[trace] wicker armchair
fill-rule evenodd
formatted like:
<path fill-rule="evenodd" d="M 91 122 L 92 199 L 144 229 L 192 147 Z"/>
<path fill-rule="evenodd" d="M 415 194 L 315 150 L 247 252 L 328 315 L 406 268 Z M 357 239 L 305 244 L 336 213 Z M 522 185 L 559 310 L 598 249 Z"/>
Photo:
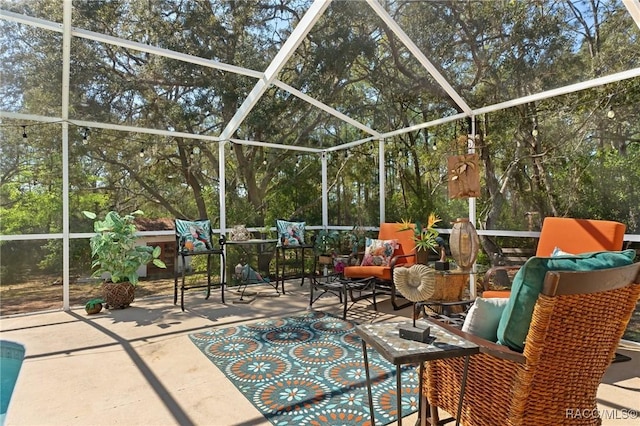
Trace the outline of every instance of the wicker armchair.
<path fill-rule="evenodd" d="M 519 353 L 445 325 L 452 332 L 463 336 L 481 346 L 480 354 L 471 357 L 468 373 L 460 421 L 466 425 L 546 425 L 601 424 L 598 416 L 578 416 L 576 411 L 597 413 L 596 394 L 600 382 L 640 296 L 640 262 L 628 266 L 588 272 L 546 272 L 543 291 L 537 301 L 527 337 L 524 352 Z M 423 392 L 428 401 L 423 401 L 423 407 L 429 407 L 432 424 L 438 424 L 438 407 L 455 416 L 456 412 L 464 363 L 462 357 L 424 363 Z"/>

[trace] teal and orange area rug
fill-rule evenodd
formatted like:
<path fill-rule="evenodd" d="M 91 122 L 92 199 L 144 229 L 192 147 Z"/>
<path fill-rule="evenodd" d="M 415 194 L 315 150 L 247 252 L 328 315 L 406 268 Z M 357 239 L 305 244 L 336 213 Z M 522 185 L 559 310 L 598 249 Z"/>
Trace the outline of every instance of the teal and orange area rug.
<path fill-rule="evenodd" d="M 371 425 L 361 340 L 355 333 L 355 324 L 321 312 L 310 311 L 296 316 L 258 321 L 251 324 L 219 328 L 191 334 L 190 338 L 260 412 L 274 425 Z M 374 409 L 375 424 L 384 425 L 397 420 L 395 366 L 384 359 L 370 347 L 368 351 Z M 402 416 L 409 415 L 418 409 L 418 376 L 415 366 L 404 366 L 402 370 Z"/>

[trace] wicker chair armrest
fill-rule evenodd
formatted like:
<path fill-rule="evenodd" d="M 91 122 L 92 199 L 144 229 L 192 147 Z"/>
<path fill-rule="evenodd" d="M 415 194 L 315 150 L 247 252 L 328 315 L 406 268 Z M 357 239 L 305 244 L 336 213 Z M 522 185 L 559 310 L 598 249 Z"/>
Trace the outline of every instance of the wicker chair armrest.
<path fill-rule="evenodd" d="M 457 328 L 445 323 L 435 320 L 427 320 L 434 322 L 451 333 L 456 335 L 479 346 L 480 348 L 480 352 L 497 358 L 522 364 L 526 364 L 526 358 L 522 353 L 514 351 L 505 346 L 489 341 L 477 336 L 464 332 Z"/>
<path fill-rule="evenodd" d="M 497 266 L 494 266 L 488 269 L 485 273 L 483 283 L 483 287 L 485 291 L 490 290 L 489 286 L 489 282 L 491 278 L 495 276 L 498 271 L 516 271 L 522 268 L 522 265 L 501 265 Z"/>

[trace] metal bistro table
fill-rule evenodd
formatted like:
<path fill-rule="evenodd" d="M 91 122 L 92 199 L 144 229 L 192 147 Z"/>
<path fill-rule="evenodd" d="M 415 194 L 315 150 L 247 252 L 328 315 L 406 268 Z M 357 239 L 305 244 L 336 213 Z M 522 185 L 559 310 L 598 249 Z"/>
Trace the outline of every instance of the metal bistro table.
<path fill-rule="evenodd" d="M 235 246 L 241 248 L 244 254 L 243 262 L 268 279 L 264 283 L 268 284 L 276 290 L 276 294 L 279 295 L 278 287 L 277 272 L 275 284 L 269 279 L 269 264 L 273 256 L 276 247 L 277 239 L 250 239 L 238 241 L 228 240 L 224 243 L 228 246 Z M 244 293 L 248 285 L 255 284 L 261 284 L 264 282 L 259 282 L 249 279 L 243 280 L 241 279 L 238 284 L 242 288 L 241 299 L 243 301 Z M 266 265 L 262 265 L 261 256 L 267 260 Z M 235 266 L 230 264 L 230 269 L 234 270 Z M 255 255 L 255 263 L 250 259 Z"/>
<path fill-rule="evenodd" d="M 398 426 L 402 425 L 402 390 L 400 365 L 420 363 L 419 376 L 419 413 L 421 424 L 426 424 L 426 416 L 422 409 L 422 384 L 424 369 L 424 361 L 465 356 L 465 360 L 456 420 L 458 426 L 462 407 L 468 367 L 469 357 L 474 354 L 479 353 L 479 346 L 450 333 L 435 322 L 427 320 L 416 321 L 418 326 L 430 326 L 430 335 L 435 339 L 430 343 L 425 343 L 399 338 L 399 326 L 411 326 L 411 320 L 402 322 L 386 322 L 371 324 L 358 325 L 355 330 L 361 338 L 365 367 L 371 424 L 374 425 L 374 411 L 371 390 L 371 382 L 367 352 L 367 344 L 369 344 L 385 358 L 396 366 Z"/>

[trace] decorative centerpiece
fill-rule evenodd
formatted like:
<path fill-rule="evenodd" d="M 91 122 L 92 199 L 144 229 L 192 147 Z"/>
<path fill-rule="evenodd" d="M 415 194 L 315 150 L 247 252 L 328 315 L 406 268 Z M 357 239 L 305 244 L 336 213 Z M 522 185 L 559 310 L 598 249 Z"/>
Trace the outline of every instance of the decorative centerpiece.
<path fill-rule="evenodd" d="M 426 265 L 422 264 L 416 264 L 406 268 L 396 268 L 393 273 L 394 282 L 399 292 L 413 304 L 413 320 L 412 324 L 401 324 L 399 327 L 399 336 L 404 339 L 412 340 L 427 343 L 431 341 L 430 332 L 430 328 L 420 324 L 416 325 L 416 319 L 419 314 L 417 307 L 417 303 L 431 298 L 434 293 L 435 287 L 435 275 L 433 269 Z"/>
<path fill-rule="evenodd" d="M 477 257 L 480 245 L 478 234 L 475 228 L 468 218 L 458 218 L 453 224 L 450 240 L 451 255 L 455 260 L 457 264 L 463 271 L 468 270 L 472 267 Z"/>
<path fill-rule="evenodd" d="M 138 269 L 151 262 L 159 268 L 166 268 L 165 263 L 159 259 L 161 248 L 142 245 L 137 245 L 136 230 L 134 222 L 135 217 L 144 214 L 140 209 L 130 214 L 122 216 L 117 212 L 113 211 L 108 212 L 103 220 L 96 219 L 96 214 L 91 212 L 83 211 L 84 216 L 94 220 L 94 230 L 96 234 L 91 238 L 90 243 L 93 259 L 92 268 L 98 267 L 91 276 L 95 277 L 106 278 L 102 284 L 103 298 L 106 308 L 127 308 L 135 297 L 135 286 L 139 280 Z"/>
<path fill-rule="evenodd" d="M 423 264 L 427 264 L 428 252 L 431 251 L 441 256 L 436 263 L 436 269 L 440 270 L 448 269 L 448 263 L 446 260 L 446 254 L 444 246 L 444 240 L 439 236 L 439 232 L 434 228 L 435 224 L 441 221 L 432 211 L 428 217 L 426 225 L 424 225 L 420 222 L 416 220 L 415 225 L 409 220 L 402 219 L 398 231 L 412 230 L 414 234 L 412 238 L 415 243 L 416 249 L 416 263 Z"/>

